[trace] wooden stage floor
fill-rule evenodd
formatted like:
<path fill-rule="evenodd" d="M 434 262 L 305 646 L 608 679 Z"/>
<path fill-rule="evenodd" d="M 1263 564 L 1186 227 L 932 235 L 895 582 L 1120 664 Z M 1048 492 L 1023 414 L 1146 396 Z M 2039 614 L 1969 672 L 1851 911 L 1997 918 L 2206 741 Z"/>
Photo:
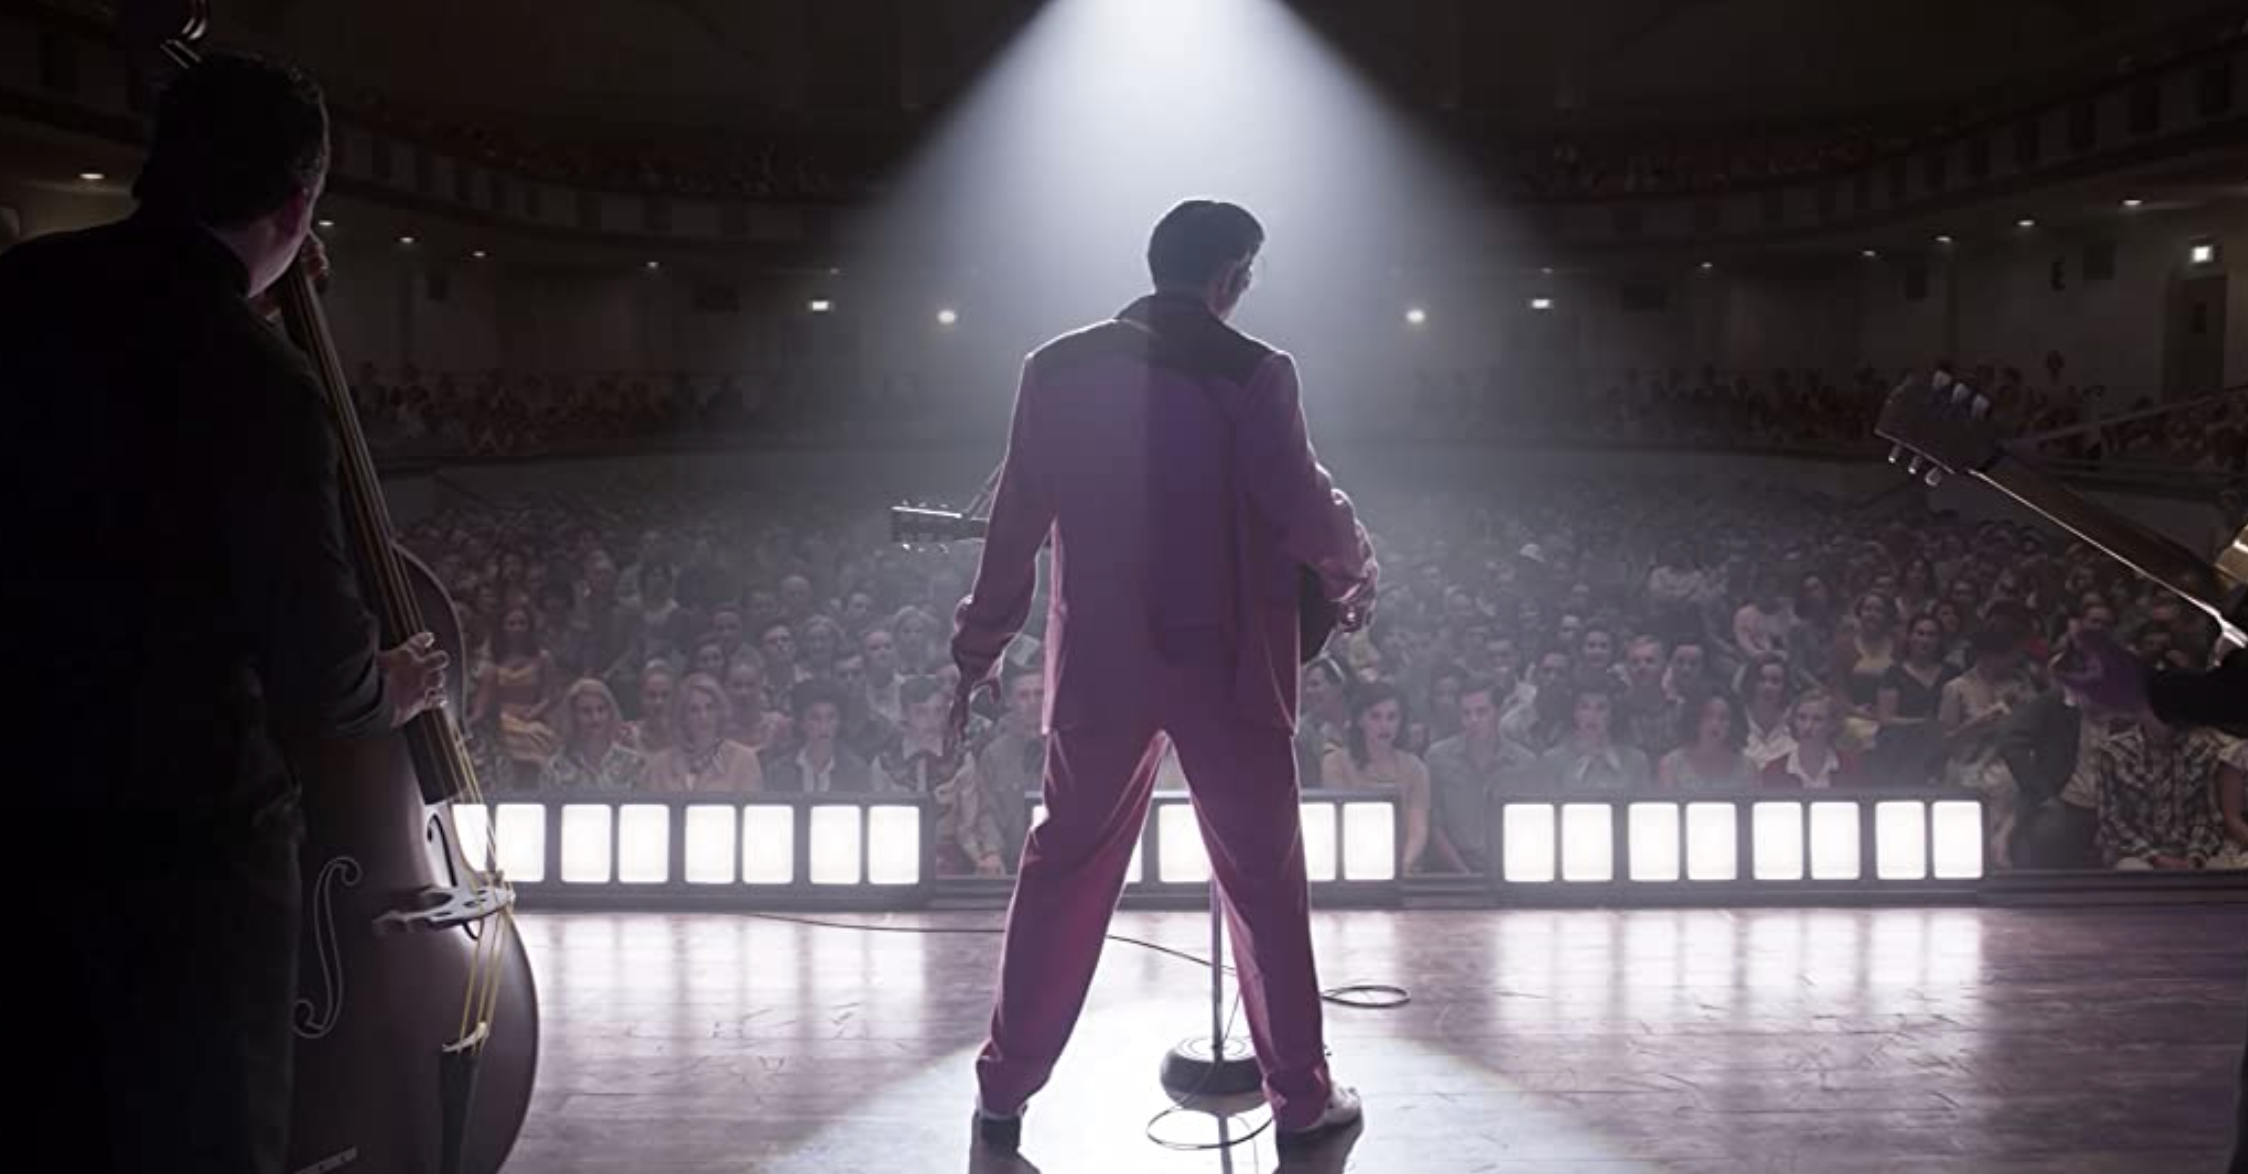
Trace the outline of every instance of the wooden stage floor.
<path fill-rule="evenodd" d="M 1168 1152 L 1143 1139 L 1148 1118 L 1166 1105 L 1154 1074 L 1165 1047 L 1208 1026 L 1206 971 L 1186 962 L 1112 942 L 1071 1052 L 1027 1119 L 1023 1162 L 979 1160 L 967 1144 L 973 1056 L 985 1024 L 997 938 L 853 933 L 720 915 L 526 914 L 522 922 L 542 987 L 544 1056 L 537 1096 L 508 1171 L 535 1174 L 685 1174 L 689 1172 L 1093 1174 L 1301 1170 L 1420 1174 L 1544 1171 L 2216 1172 L 2224 1163 L 2248 1006 L 2248 907 L 2196 906 L 2075 910 L 1970 908 L 1318 913 L 1323 982 L 1395 982 L 1414 996 L 1400 1011 L 1328 1009 L 1329 1042 L 1338 1076 L 1365 1093 L 1369 1121 L 1348 1152 L 1280 1164 L 1264 1137 L 1222 1154 Z M 1207 946 L 1204 914 L 1120 914 L 1115 929 L 1199 954 Z M 994 914 L 840 915 L 839 920 L 955 928 L 994 925 Z M 1212 1117 L 1166 1121 L 1181 1139 L 1215 1137 Z"/>

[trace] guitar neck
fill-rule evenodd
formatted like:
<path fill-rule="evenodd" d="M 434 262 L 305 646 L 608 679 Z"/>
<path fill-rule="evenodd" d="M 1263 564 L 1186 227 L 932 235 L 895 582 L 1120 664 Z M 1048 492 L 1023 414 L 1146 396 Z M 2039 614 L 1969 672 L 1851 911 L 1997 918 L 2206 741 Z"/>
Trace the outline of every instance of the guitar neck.
<path fill-rule="evenodd" d="M 2217 620 L 2230 639 L 2239 643 L 2242 634 L 2240 610 L 2247 587 L 2184 546 L 2150 531 L 2078 493 L 2030 465 L 2007 456 L 1974 476 L 2028 509 L 2187 600 Z"/>

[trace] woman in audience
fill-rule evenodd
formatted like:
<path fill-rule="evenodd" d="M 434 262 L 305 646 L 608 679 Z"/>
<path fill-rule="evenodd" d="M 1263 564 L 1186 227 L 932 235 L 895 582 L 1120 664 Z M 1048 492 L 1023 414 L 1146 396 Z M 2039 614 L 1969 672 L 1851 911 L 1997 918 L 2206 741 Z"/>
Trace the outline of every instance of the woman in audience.
<path fill-rule="evenodd" d="M 1941 728 L 1936 724 L 1943 692 L 1956 673 L 1943 661 L 1943 628 L 1933 615 L 1925 614 L 1913 619 L 1907 629 L 1904 656 L 1889 670 L 1877 695 L 1877 718 L 1881 727 L 1871 765 L 1878 782 L 1920 786 L 1931 781 L 1939 766 L 1944 748 Z"/>
<path fill-rule="evenodd" d="M 1330 752 L 1347 744 L 1347 731 L 1350 719 L 1349 703 L 1344 688 L 1344 671 L 1329 657 L 1320 655 L 1301 669 L 1299 715 L 1294 741 L 1300 788 L 1311 789 L 1329 785 L 1324 778 L 1324 760 Z"/>
<path fill-rule="evenodd" d="M 949 662 L 949 655 L 939 638 L 940 630 L 936 617 L 920 607 L 908 606 L 895 613 L 889 625 L 895 642 L 899 671 L 907 676 L 933 672 L 941 663 Z"/>
<path fill-rule="evenodd" d="M 724 641 L 715 635 L 706 635 L 694 641 L 691 655 L 687 663 L 687 672 L 719 679 L 723 678 L 730 656 Z"/>
<path fill-rule="evenodd" d="M 808 679 L 834 680 L 836 662 L 844 647 L 844 636 L 839 624 L 823 615 L 814 615 L 803 623 L 799 641 L 800 652 L 799 661 L 801 675 Z"/>
<path fill-rule="evenodd" d="M 1757 780 L 1757 771 L 1741 751 L 1742 723 L 1736 701 L 1722 693 L 1709 693 L 1693 709 L 1696 719 L 1691 742 L 1665 755 L 1658 766 L 1657 781 L 1661 789 L 1692 792 L 1722 792 L 1749 788 Z"/>
<path fill-rule="evenodd" d="M 2000 735 L 2007 717 L 2029 699 L 2032 689 L 2021 669 L 2020 634 L 2009 625 L 1992 620 L 1977 631 L 1971 642 L 1974 658 L 1969 670 L 1944 685 L 1938 717 L 1945 734 L 1944 783 L 1982 794 L 1993 862 L 2000 867 L 2010 867 L 2010 845 L 2020 790 L 2004 762 Z"/>
<path fill-rule="evenodd" d="M 647 774 L 649 790 L 678 793 L 752 793 L 762 790 L 762 776 L 756 752 L 725 736 L 732 723 L 731 707 L 721 683 L 708 675 L 694 674 L 680 682 L 679 696 L 673 709 L 673 745 L 651 758 Z"/>
<path fill-rule="evenodd" d="M 1392 686 L 1380 683 L 1353 686 L 1349 694 L 1350 718 L 1345 746 L 1327 751 L 1321 773 L 1328 788 L 1393 791 L 1398 795 L 1404 827 L 1403 867 L 1408 871 L 1420 869 L 1430 844 L 1431 789 L 1427 769 L 1421 759 L 1396 745 L 1405 720 L 1401 694 Z M 1426 863 L 1458 869 L 1458 861 L 1440 862 L 1432 859 Z"/>
<path fill-rule="evenodd" d="M 1894 606 L 1882 595 L 1871 591 L 1861 595 L 1853 609 L 1851 630 L 1838 643 L 1828 681 L 1829 691 L 1846 701 L 1850 708 L 1846 718 L 1860 718 L 1866 725 L 1855 733 L 1870 743 L 1870 728 L 1875 715 L 1879 690 L 1895 660 L 1897 650 L 1893 633 L 1896 626 Z"/>
<path fill-rule="evenodd" d="M 761 660 L 755 651 L 745 648 L 736 654 L 726 670 L 723 681 L 730 705 L 731 719 L 728 736 L 762 755 L 767 748 L 785 741 L 786 718 L 773 710 Z"/>
<path fill-rule="evenodd" d="M 509 772 L 503 784 L 520 787 L 534 786 L 546 762 L 558 748 L 555 733 L 545 720 L 563 687 L 552 656 L 538 642 L 530 608 L 518 604 L 505 610 L 490 660 L 473 685 L 469 722 L 493 736 Z"/>
<path fill-rule="evenodd" d="M 653 562 L 641 572 L 638 600 L 641 622 L 641 639 L 638 655 L 643 659 L 671 659 L 679 656 L 688 638 L 686 631 L 688 617 L 677 601 L 674 592 L 674 577 L 669 565 Z"/>
<path fill-rule="evenodd" d="M 646 756 L 651 757 L 671 747 L 675 727 L 671 713 L 677 685 L 677 673 L 666 663 L 658 661 L 649 664 L 641 673 L 638 692 L 639 718 L 626 724 L 624 741 Z"/>
<path fill-rule="evenodd" d="M 1790 712 L 1789 727 L 1795 745 L 1783 756 L 1772 760 L 1761 772 L 1764 786 L 1803 789 L 1830 789 L 1855 785 L 1858 780 L 1858 765 L 1855 754 L 1837 745 L 1836 736 L 1839 724 L 1839 707 L 1831 694 L 1815 690 L 1798 699 Z"/>
<path fill-rule="evenodd" d="M 1566 791 L 1621 792 L 1644 789 L 1653 778 L 1653 770 L 1643 750 L 1619 743 L 1615 738 L 1616 709 L 1623 690 L 1603 678 L 1581 679 L 1569 698 L 1572 732 L 1540 758 L 1538 769 L 1546 780 Z"/>
<path fill-rule="evenodd" d="M 562 696 L 558 734 L 562 747 L 548 763 L 540 783 L 543 790 L 628 791 L 640 786 L 647 766 L 645 757 L 621 741 L 623 729 L 615 699 L 608 686 L 597 680 L 588 678 L 577 681 Z"/>
<path fill-rule="evenodd" d="M 1750 661 L 1743 671 L 1740 690 L 1744 735 L 1743 753 L 1758 771 L 1796 749 L 1790 725 L 1791 674 L 1787 659 L 1778 655 L 1766 655 Z"/>
<path fill-rule="evenodd" d="M 1938 591 L 1934 566 L 1928 558 L 1922 555 L 1915 555 L 1905 562 L 1900 584 L 1894 601 L 1900 622 L 1908 621 L 1925 613 L 1935 601 Z"/>

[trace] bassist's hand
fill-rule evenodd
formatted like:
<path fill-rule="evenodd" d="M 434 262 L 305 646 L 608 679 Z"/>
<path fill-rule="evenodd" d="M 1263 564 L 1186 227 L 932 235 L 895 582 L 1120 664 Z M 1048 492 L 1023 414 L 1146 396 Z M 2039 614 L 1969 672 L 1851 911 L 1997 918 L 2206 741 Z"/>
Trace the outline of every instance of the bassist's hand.
<path fill-rule="evenodd" d="M 449 655 L 436 647 L 435 636 L 424 631 L 391 650 L 377 653 L 377 661 L 384 678 L 384 692 L 390 706 L 392 728 L 401 727 L 422 714 L 447 705 L 446 670 L 450 662 Z"/>

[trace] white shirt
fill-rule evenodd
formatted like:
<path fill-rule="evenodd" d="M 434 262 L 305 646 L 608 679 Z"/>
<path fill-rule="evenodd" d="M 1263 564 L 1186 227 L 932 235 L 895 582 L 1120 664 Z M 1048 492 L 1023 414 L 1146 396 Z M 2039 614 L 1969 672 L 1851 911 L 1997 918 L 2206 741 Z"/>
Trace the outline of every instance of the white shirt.
<path fill-rule="evenodd" d="M 795 759 L 804 793 L 828 793 L 831 789 L 834 768 L 838 760 L 836 756 L 831 755 L 825 768 L 814 768 L 806 750 L 800 750 Z"/>
<path fill-rule="evenodd" d="M 1785 754 L 1786 770 L 1794 777 L 1801 780 L 1806 789 L 1827 789 L 1831 787 L 1833 778 L 1840 765 L 1839 755 L 1830 750 L 1821 769 L 1815 772 L 1807 768 L 1803 762 L 1800 746 L 1794 746 Z"/>
<path fill-rule="evenodd" d="M 1742 752 L 1759 771 L 1771 762 L 1792 754 L 1796 749 L 1796 743 L 1784 715 L 1770 730 L 1760 730 L 1752 716 L 1744 722 L 1748 730 Z"/>

